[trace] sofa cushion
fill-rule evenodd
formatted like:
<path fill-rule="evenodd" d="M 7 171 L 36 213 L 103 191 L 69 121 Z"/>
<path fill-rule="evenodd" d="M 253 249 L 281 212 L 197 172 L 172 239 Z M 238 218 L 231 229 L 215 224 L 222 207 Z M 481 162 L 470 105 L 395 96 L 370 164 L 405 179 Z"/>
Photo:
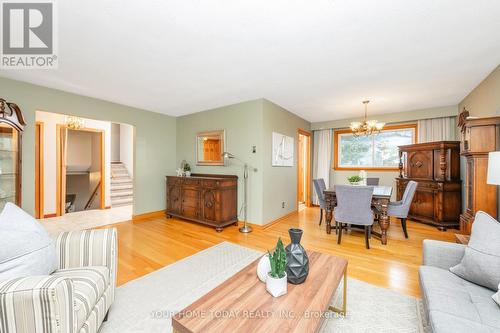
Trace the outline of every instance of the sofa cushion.
<path fill-rule="evenodd" d="M 429 315 L 429 322 L 431 326 L 433 333 L 469 333 L 473 332 L 482 333 L 499 333 L 500 331 L 499 329 L 473 321 L 461 318 L 444 312 L 438 311 L 431 311 Z"/>
<path fill-rule="evenodd" d="M 75 308 L 77 316 L 77 326 L 78 330 L 81 328 L 94 308 L 96 304 L 109 286 L 110 278 L 109 269 L 104 266 L 91 266 L 87 267 L 56 270 L 52 275 L 55 276 L 62 276 L 70 278 L 73 282 L 75 291 Z"/>
<path fill-rule="evenodd" d="M 0 215 L 0 237 L 1 241 L 0 252 L 0 281 L 16 278 L 39 275 L 50 275 L 57 267 L 57 257 L 54 242 L 42 225 L 31 216 L 15 205 L 11 203 L 7 203 Z"/>
<path fill-rule="evenodd" d="M 451 268 L 450 271 L 459 276 L 471 282 L 484 286 L 496 291 L 500 281 L 500 223 L 486 213 L 480 211 L 476 215 L 472 228 L 471 237 L 462 259 L 461 263 Z"/>
<path fill-rule="evenodd" d="M 469 282 L 461 278 L 447 270 L 430 266 L 421 266 L 419 269 L 420 282 L 424 304 L 429 314 L 429 321 L 433 327 L 441 325 L 439 318 L 445 319 L 451 316 L 462 319 L 468 322 L 481 324 L 490 329 L 500 330 L 500 309 L 492 299 L 493 292 L 487 288 Z M 444 332 L 450 330 L 434 330 L 434 332 Z"/>
<path fill-rule="evenodd" d="M 498 289 L 499 291 L 492 296 L 493 300 L 500 306 L 500 286 L 499 284 Z"/>

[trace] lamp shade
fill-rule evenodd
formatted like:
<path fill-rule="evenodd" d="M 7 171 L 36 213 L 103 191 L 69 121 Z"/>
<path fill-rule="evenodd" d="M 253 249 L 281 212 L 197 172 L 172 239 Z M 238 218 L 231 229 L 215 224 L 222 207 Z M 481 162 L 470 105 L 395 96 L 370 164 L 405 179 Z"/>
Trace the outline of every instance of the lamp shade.
<path fill-rule="evenodd" d="M 495 151 L 497 152 L 490 152 L 489 154 L 488 167 L 487 179 L 487 183 L 493 185 L 500 185 L 500 151 Z"/>

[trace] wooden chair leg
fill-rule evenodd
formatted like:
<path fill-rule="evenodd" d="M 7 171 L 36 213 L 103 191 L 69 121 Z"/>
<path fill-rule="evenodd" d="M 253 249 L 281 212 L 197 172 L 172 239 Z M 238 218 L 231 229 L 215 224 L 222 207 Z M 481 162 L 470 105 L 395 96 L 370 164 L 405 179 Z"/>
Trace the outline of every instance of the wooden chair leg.
<path fill-rule="evenodd" d="M 336 221 L 336 224 L 340 227 L 340 229 L 338 233 L 338 239 L 337 243 L 340 244 L 341 244 L 342 232 L 342 223 L 338 223 L 338 225 Z"/>
<path fill-rule="evenodd" d="M 366 226 L 364 227 L 365 231 L 365 238 L 366 248 L 369 249 L 370 249 L 369 240 L 369 232 L 370 234 L 369 227 L 371 226 Z"/>
<path fill-rule="evenodd" d="M 338 226 L 338 223 L 339 222 L 335 221 L 335 232 L 337 235 L 339 230 Z"/>
<path fill-rule="evenodd" d="M 406 238 L 408 239 L 407 225 L 406 222 L 407 219 L 405 218 L 401 218 L 401 222 L 403 230 L 405 237 Z"/>
<path fill-rule="evenodd" d="M 319 225 L 321 226 L 323 218 L 323 209 L 320 209 L 320 218 Z"/>

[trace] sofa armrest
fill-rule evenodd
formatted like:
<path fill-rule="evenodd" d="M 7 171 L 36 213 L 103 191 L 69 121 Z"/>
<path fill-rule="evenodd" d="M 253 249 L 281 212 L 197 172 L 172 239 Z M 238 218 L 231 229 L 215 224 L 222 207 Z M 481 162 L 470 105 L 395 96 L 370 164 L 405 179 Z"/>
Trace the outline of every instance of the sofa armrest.
<path fill-rule="evenodd" d="M 466 246 L 461 244 L 446 242 L 431 240 L 423 240 L 423 265 L 428 266 L 432 266 L 448 270 L 449 268 L 454 266 L 460 263 L 463 257 Z"/>
<path fill-rule="evenodd" d="M 60 332 L 67 332 L 71 333 L 76 332 L 77 326 L 76 315 L 74 305 L 74 288 L 73 283 L 69 278 L 50 276 L 31 276 L 33 277 L 18 278 L 0 282 L 0 328 L 4 328 L 6 332 L 29 333 Z"/>
<path fill-rule="evenodd" d="M 100 229 L 66 232 L 57 235 L 55 243 L 58 260 L 59 269 L 74 268 L 92 266 L 106 266 L 110 272 L 110 283 L 114 286 L 116 285 L 117 245 L 117 232 L 114 227 L 109 229 Z"/>

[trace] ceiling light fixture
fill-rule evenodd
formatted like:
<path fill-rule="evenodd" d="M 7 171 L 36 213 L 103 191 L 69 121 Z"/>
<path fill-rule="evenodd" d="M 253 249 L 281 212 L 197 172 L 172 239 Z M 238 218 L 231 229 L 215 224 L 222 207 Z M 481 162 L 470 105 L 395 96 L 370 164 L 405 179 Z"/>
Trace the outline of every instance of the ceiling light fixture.
<path fill-rule="evenodd" d="M 367 100 L 363 102 L 365 108 L 364 121 L 362 122 L 351 122 L 350 127 L 352 132 L 355 137 L 360 137 L 358 136 L 365 135 L 378 134 L 385 127 L 385 123 L 374 120 L 367 120 L 367 105 L 371 101 Z"/>
<path fill-rule="evenodd" d="M 66 116 L 65 119 L 66 126 L 70 129 L 80 129 L 84 127 L 85 125 L 84 119 L 74 116 Z"/>

